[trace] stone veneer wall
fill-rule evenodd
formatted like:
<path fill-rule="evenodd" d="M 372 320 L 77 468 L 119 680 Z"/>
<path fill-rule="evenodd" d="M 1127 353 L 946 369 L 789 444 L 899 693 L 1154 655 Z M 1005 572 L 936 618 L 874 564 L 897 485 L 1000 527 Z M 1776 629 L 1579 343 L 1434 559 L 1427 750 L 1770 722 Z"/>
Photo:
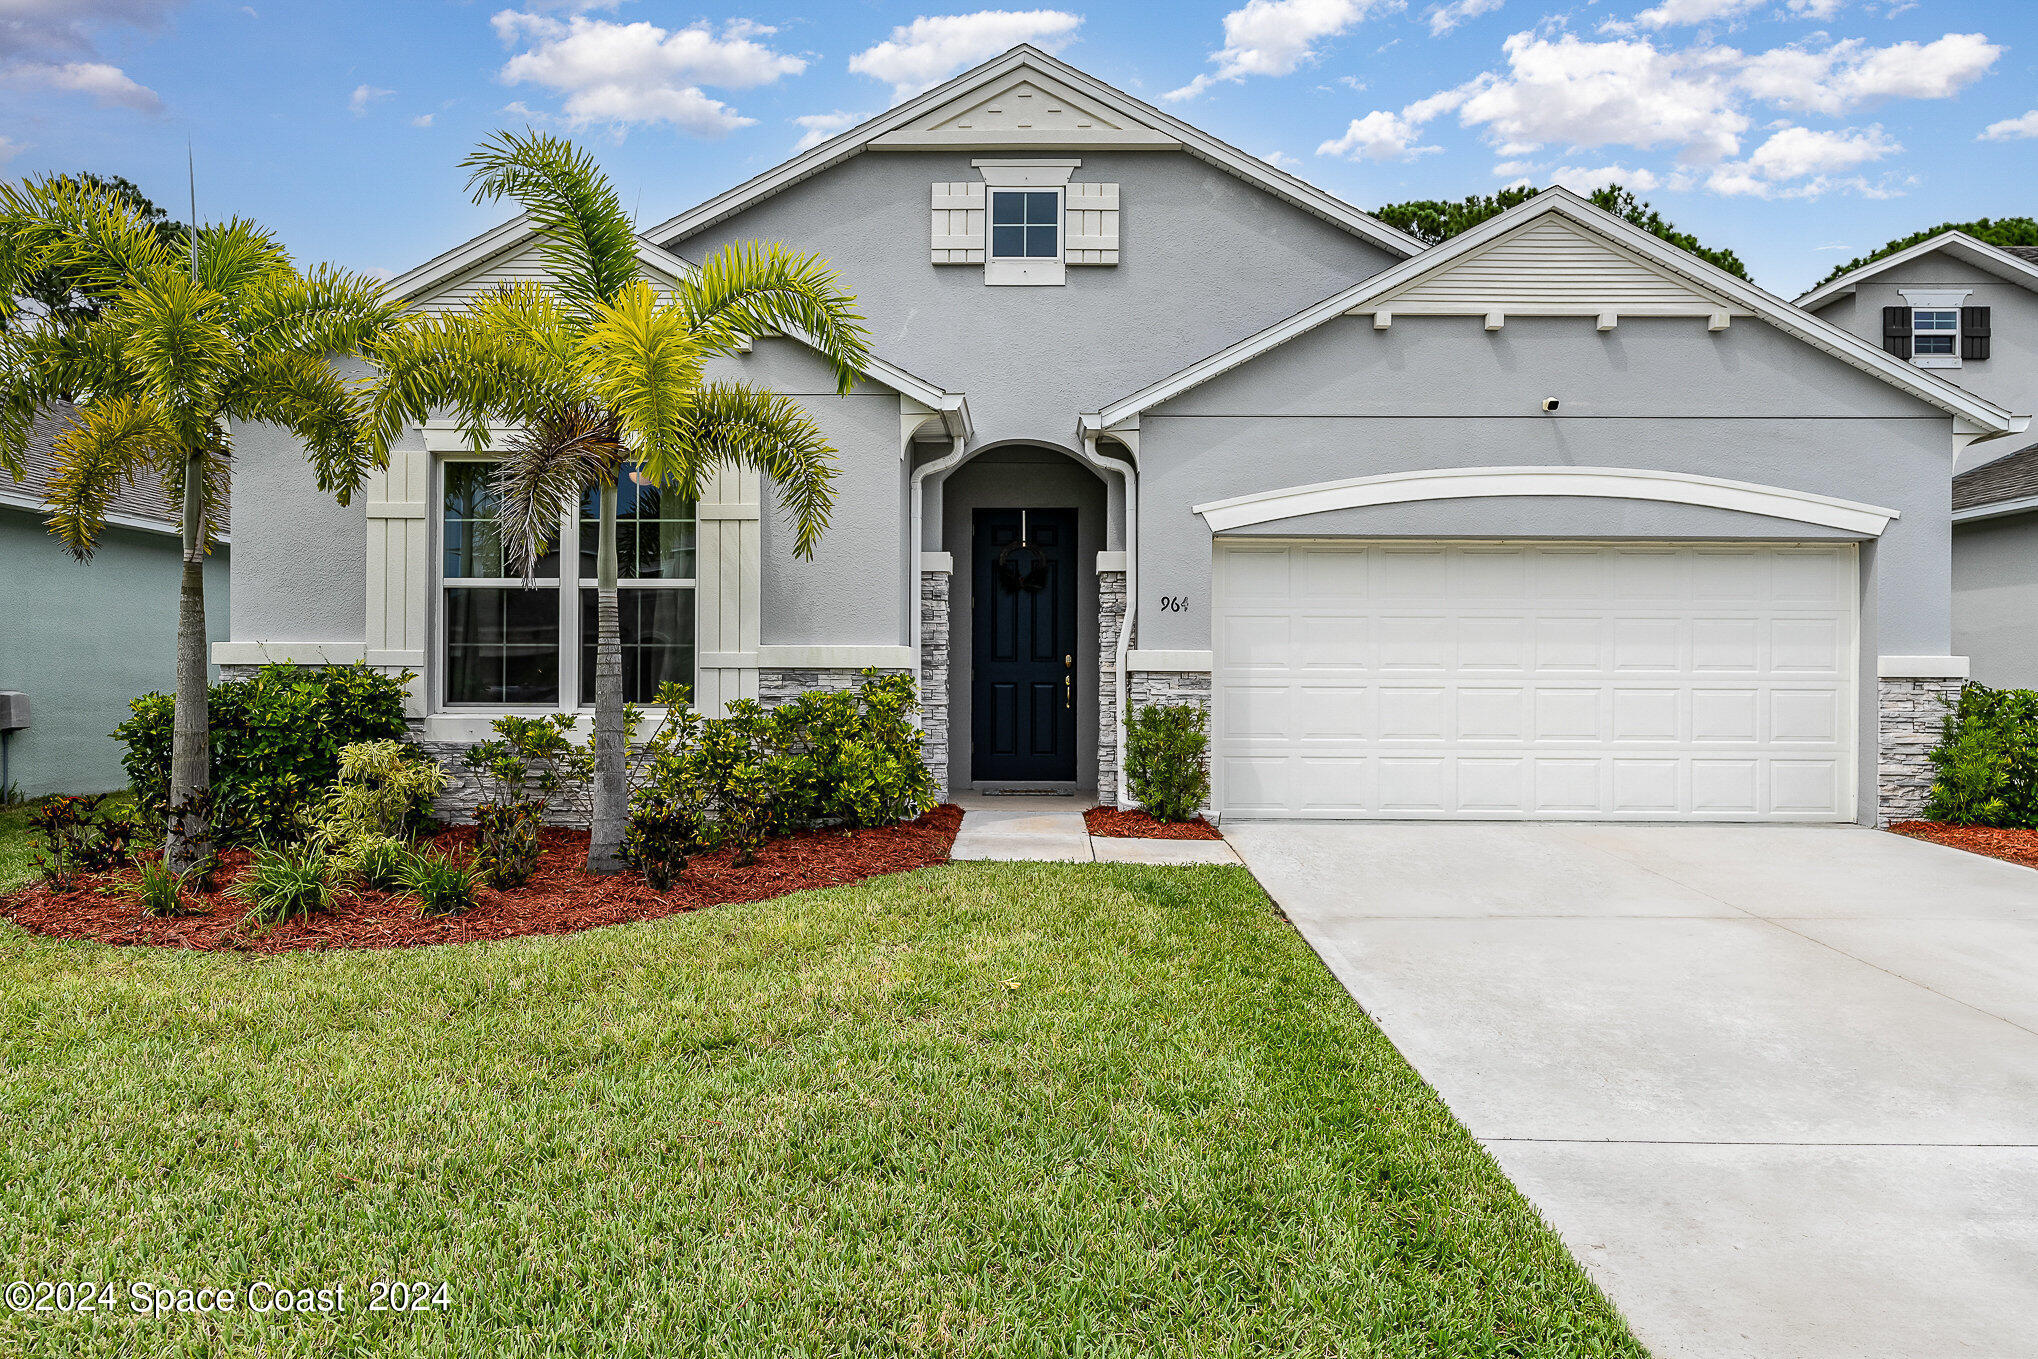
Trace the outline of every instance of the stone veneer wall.
<path fill-rule="evenodd" d="M 1116 666 L 1118 644 L 1124 620 L 1126 601 L 1126 577 L 1123 571 L 1103 570 L 1098 572 L 1099 675 L 1098 690 L 1097 795 L 1102 806 L 1116 806 L 1118 794 L 1118 700 Z"/>
<path fill-rule="evenodd" d="M 950 675 L 950 572 L 929 570 L 922 572 L 920 580 L 920 659 L 923 756 L 939 796 L 946 800 L 949 788 L 950 735 L 949 679 Z"/>
<path fill-rule="evenodd" d="M 1937 745 L 1948 705 L 1956 701 L 1964 681 L 1957 678 L 1932 677 L 1912 678 L 1883 677 L 1878 682 L 1879 746 L 1877 824 L 1883 825 L 1921 815 L 1934 777 L 1928 754 Z"/>

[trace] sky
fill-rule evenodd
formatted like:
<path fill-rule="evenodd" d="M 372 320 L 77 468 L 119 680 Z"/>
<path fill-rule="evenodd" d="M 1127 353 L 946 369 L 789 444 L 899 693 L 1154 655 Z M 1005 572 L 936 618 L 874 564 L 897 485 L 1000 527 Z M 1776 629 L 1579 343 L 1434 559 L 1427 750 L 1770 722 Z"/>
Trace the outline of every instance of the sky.
<path fill-rule="evenodd" d="M 1035 9 L 930 9 L 869 1 L 772 0 L 706 7 L 663 0 L 322 0 L 0 0 L 0 177 L 83 170 L 126 176 L 179 218 L 187 216 L 186 147 L 195 158 L 199 217 L 247 216 L 274 229 L 297 256 L 392 278 L 508 216 L 467 200 L 459 158 L 490 130 L 531 125 L 565 133 L 593 149 L 642 223 L 655 223 L 1024 40 L 1360 206 L 1488 192 L 1508 184 L 1627 185 L 1709 246 L 1734 249 L 1759 283 L 1789 297 L 1883 241 L 1945 221 L 2038 212 L 2038 4 L 1926 0 L 1246 0 L 1243 5 L 1114 1 Z"/>

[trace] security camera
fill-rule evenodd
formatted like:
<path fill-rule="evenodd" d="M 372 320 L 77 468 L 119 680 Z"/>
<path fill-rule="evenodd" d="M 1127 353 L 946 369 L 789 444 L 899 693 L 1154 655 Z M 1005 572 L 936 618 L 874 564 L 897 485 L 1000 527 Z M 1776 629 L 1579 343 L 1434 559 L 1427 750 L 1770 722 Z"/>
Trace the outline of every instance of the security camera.
<path fill-rule="evenodd" d="M 1554 412 L 1558 410 L 1560 404 L 1558 398 L 1545 398 L 1540 402 L 1541 410 L 1545 412 Z"/>

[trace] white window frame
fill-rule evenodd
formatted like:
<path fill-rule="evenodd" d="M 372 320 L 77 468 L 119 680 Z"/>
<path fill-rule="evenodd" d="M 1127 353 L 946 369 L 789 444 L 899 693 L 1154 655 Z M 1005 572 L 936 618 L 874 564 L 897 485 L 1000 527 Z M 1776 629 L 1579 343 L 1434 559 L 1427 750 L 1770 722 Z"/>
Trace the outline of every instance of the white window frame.
<path fill-rule="evenodd" d="M 1066 282 L 1067 222 L 1066 186 L 1081 160 L 1001 160 L 980 159 L 971 161 L 985 181 L 984 220 L 984 282 L 990 286 L 1064 286 Z M 1056 199 L 1056 253 L 1054 257 L 998 257 L 994 253 L 996 194 L 1015 191 L 1054 192 Z"/>
<path fill-rule="evenodd" d="M 1961 310 L 1971 290 L 1963 289 L 1901 289 L 1901 293 L 1911 311 L 1911 361 L 1914 366 L 1927 369 L 1958 369 L 1962 366 L 1961 353 Z M 1936 329 L 1921 332 L 1918 328 L 1918 317 L 1920 312 L 1952 312 L 1955 323 L 1951 331 Z M 1950 335 L 1952 342 L 1951 352 L 1927 354 L 1920 351 L 1918 341 L 1923 336 L 1936 337 Z"/>
<path fill-rule="evenodd" d="M 580 592 L 598 588 L 598 579 L 567 574 L 578 568 L 579 501 L 567 507 L 559 527 L 560 576 L 537 581 L 532 588 L 556 590 L 559 610 L 559 702 L 552 704 L 454 703 L 447 698 L 448 646 L 446 588 L 524 588 L 521 577 L 446 577 L 444 555 L 446 467 L 454 463 L 494 463 L 500 460 L 496 454 L 461 451 L 435 454 L 430 479 L 428 551 L 430 555 L 432 584 L 430 643 L 427 666 L 431 678 L 430 699 L 433 713 L 467 717 L 501 715 L 592 714 L 593 703 L 565 702 L 581 693 Z M 695 574 L 691 577 L 619 581 L 619 590 L 659 589 L 692 591 L 696 616 L 693 674 L 688 678 L 689 691 L 698 691 L 700 649 L 698 620 L 699 522 L 696 506 Z M 665 709 L 646 704 L 638 705 L 647 715 L 662 716 Z"/>

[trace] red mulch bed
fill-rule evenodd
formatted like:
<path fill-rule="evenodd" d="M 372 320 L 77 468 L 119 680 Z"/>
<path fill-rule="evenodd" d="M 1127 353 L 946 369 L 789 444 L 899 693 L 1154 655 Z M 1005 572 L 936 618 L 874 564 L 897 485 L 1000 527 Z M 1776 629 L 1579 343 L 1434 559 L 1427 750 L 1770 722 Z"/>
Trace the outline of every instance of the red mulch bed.
<path fill-rule="evenodd" d="M 411 947 L 573 931 L 660 918 L 723 903 L 755 901 L 945 863 L 961 819 L 961 809 L 945 804 L 910 822 L 866 831 L 807 831 L 767 844 L 750 867 L 732 868 L 727 852 L 698 857 L 667 893 L 652 892 L 636 873 L 586 874 L 587 832 L 546 827 L 538 869 L 525 885 L 505 892 L 477 886 L 474 907 L 459 917 L 420 918 L 413 898 L 370 891 L 341 890 L 334 911 L 260 931 L 241 929 L 247 903 L 225 893 L 248 862 L 245 850 L 225 853 L 215 889 L 197 900 L 205 913 L 170 919 L 144 918 L 122 889 L 131 870 L 94 875 L 59 893 L 40 883 L 0 900 L 0 916 L 41 935 L 112 943 L 271 953 L 310 949 Z M 475 845 L 473 827 L 453 827 L 433 837 L 433 846 L 465 856 Z"/>
<path fill-rule="evenodd" d="M 1098 806 L 1088 809 L 1084 814 L 1089 835 L 1095 837 L 1118 838 L 1148 838 L 1178 840 L 1222 840 L 1220 832 L 1200 816 L 1186 822 L 1173 823 L 1160 821 L 1140 810 L 1123 810 Z"/>
<path fill-rule="evenodd" d="M 2000 828 L 1914 820 L 1892 824 L 1889 829 L 1896 833 L 2038 869 L 2038 830 L 2018 828 Z"/>

